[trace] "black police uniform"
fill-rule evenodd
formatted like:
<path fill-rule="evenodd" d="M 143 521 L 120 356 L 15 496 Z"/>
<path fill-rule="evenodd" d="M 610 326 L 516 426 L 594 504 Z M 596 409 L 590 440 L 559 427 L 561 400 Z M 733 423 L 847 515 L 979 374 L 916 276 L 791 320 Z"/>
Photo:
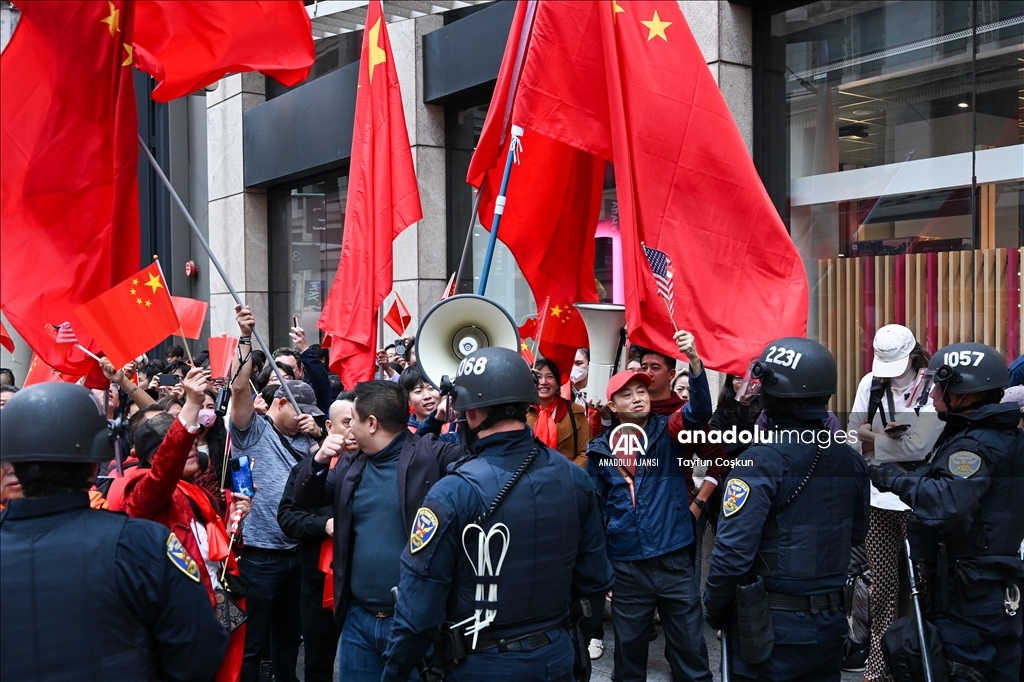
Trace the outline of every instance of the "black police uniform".
<path fill-rule="evenodd" d="M 11 500 L 0 522 L 0 591 L 4 616 L 0 620 L 0 678 L 5 681 L 40 680 L 51 682 L 90 680 L 212 680 L 225 654 L 229 637 L 215 618 L 207 592 L 199 582 L 198 570 L 174 535 L 163 525 L 91 508 L 85 491 L 45 497 Z"/>
<path fill-rule="evenodd" d="M 823 406 L 819 412 L 802 412 L 803 419 L 789 414 L 776 422 L 772 445 L 753 445 L 743 454 L 754 464 L 734 468 L 724 485 L 723 506 L 706 582 L 704 601 L 708 621 L 718 626 L 727 624 L 732 679 L 795 680 L 838 680 L 848 626 L 843 610 L 842 591 L 847 579 L 851 546 L 861 543 L 867 535 L 870 492 L 867 467 L 862 457 L 847 445 L 831 440 L 821 451 L 812 474 L 808 475 L 819 449 L 815 441 L 804 443 L 791 434 L 805 434 L 804 441 L 828 432 L 822 427 L 827 414 Z M 764 580 L 775 643 L 769 659 L 754 666 L 741 658 L 736 610 L 732 607 L 738 585 L 747 584 L 759 576 Z"/>
<path fill-rule="evenodd" d="M 475 608 L 497 608 L 496 620 L 480 631 L 475 652 L 446 665 L 446 680 L 485 680 L 497 673 L 515 679 L 572 680 L 574 652 L 566 629 L 570 608 L 570 594 L 575 597 L 606 592 L 612 584 L 612 568 L 607 558 L 602 520 L 593 485 L 584 470 L 570 463 L 558 452 L 534 442 L 532 431 L 525 429 L 483 437 L 471 447 L 476 457 L 463 460 L 428 492 L 412 530 L 410 545 L 404 552 L 394 622 L 387 649 L 384 680 L 405 680 L 422 659 L 442 622 L 457 623 L 473 616 Z M 485 532 L 500 523 L 508 527 L 508 547 L 499 571 L 500 548 L 496 539 L 491 545 L 491 562 L 497 577 L 484 580 L 484 602 L 476 601 L 477 578 L 466 552 L 477 560 L 478 534 L 469 528 L 463 550 L 463 530 L 484 514 L 508 480 L 536 447 L 538 456 L 482 527 Z M 491 583 L 498 585 L 497 604 L 486 601 Z M 471 652 L 472 637 L 462 640 Z"/>
<path fill-rule="evenodd" d="M 958 666 L 972 667 L 985 682 L 1016 681 L 1020 673 L 1022 616 L 1019 607 L 1011 617 L 1004 601 L 1014 593 L 1014 584 L 1024 588 L 1024 564 L 1019 555 L 1024 537 L 1024 434 L 1017 427 L 1020 415 L 1017 404 L 990 404 L 962 413 L 939 413 L 947 425 L 927 466 L 907 474 L 895 466 L 872 467 L 872 479 L 880 490 L 895 492 L 912 510 L 906 523 L 913 561 L 922 565 L 928 586 L 927 603 L 931 611 L 927 619 L 938 628 L 943 645 L 943 654 L 955 680 L 970 679 L 971 672 Z"/>

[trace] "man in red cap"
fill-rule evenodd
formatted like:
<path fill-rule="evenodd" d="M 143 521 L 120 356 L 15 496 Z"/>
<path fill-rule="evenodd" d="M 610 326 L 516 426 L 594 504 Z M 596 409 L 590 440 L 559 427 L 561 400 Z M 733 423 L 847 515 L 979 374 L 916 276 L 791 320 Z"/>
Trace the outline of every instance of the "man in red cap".
<path fill-rule="evenodd" d="M 666 637 L 666 654 L 675 680 L 712 680 L 703 630 L 698 581 L 694 569 L 694 531 L 689 499 L 694 459 L 706 460 L 700 463 L 714 465 L 726 457 L 721 445 L 705 443 L 706 438 L 687 438 L 701 443 L 681 445 L 679 434 L 688 428 L 681 410 L 668 417 L 652 413 L 648 389 L 652 378 L 644 372 L 622 371 L 612 377 L 607 388 L 608 409 L 612 412 L 612 427 L 593 440 L 588 449 L 588 469 L 605 510 L 608 551 L 615 573 L 613 615 L 616 640 L 613 678 L 625 682 L 646 680 L 649 627 L 657 607 Z"/>

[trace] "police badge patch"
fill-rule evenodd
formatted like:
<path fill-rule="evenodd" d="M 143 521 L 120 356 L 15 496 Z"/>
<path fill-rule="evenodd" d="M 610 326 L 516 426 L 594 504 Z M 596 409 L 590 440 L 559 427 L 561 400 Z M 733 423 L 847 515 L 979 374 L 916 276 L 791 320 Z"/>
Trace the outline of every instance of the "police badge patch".
<path fill-rule="evenodd" d="M 958 477 L 969 478 L 980 470 L 982 461 L 980 456 L 974 453 L 967 451 L 959 451 L 950 455 L 947 461 L 947 465 L 951 474 Z"/>
<path fill-rule="evenodd" d="M 410 537 L 410 552 L 415 553 L 424 548 L 432 538 L 438 527 L 438 520 L 434 512 L 425 507 L 420 507 L 417 512 Z"/>
<path fill-rule="evenodd" d="M 196 563 L 190 556 L 173 532 L 168 537 L 166 543 L 166 553 L 172 564 L 197 583 L 201 580 L 199 572 Z"/>
<path fill-rule="evenodd" d="M 724 516 L 729 517 L 739 511 L 745 503 L 750 493 L 750 487 L 743 479 L 734 478 L 729 480 L 725 491 L 723 497 L 722 507 Z"/>

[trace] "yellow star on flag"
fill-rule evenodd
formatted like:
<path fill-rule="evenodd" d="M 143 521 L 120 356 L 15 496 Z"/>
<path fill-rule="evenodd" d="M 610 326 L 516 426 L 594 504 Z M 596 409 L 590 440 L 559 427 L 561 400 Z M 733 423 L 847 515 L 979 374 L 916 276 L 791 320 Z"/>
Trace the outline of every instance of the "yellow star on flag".
<path fill-rule="evenodd" d="M 110 34 L 113 38 L 116 32 L 120 30 L 119 25 L 119 17 L 120 11 L 115 7 L 114 3 L 108 0 L 108 5 L 110 13 L 108 17 L 101 19 L 101 23 L 107 24 L 109 28 Z"/>
<path fill-rule="evenodd" d="M 661 20 L 656 9 L 653 18 L 651 21 L 641 21 L 641 23 L 649 29 L 648 41 L 652 40 L 655 36 L 659 37 L 668 42 L 665 32 L 666 28 L 674 22 L 665 22 Z"/>
<path fill-rule="evenodd" d="M 136 301 L 136 303 L 140 305 L 142 304 L 142 300 L 141 298 L 137 298 Z"/>
<path fill-rule="evenodd" d="M 139 280 L 137 279 L 133 279 L 132 282 L 133 285 L 137 285 L 139 284 Z"/>
<path fill-rule="evenodd" d="M 131 288 L 130 290 L 130 294 L 134 295 L 136 294 L 136 290 L 135 288 Z"/>
<path fill-rule="evenodd" d="M 145 303 L 146 307 L 151 307 L 151 301 L 147 300 Z"/>
<path fill-rule="evenodd" d="M 368 73 L 369 82 L 372 83 L 375 66 L 382 63 L 386 62 L 387 58 L 386 51 L 379 46 L 379 41 L 382 18 L 379 17 L 369 32 Z"/>
<path fill-rule="evenodd" d="M 123 43 L 123 46 L 126 52 L 126 56 L 124 60 L 121 65 L 124 66 L 130 66 L 133 61 L 133 47 L 127 43 Z"/>
<path fill-rule="evenodd" d="M 550 314 L 560 319 L 562 314 L 565 310 L 560 307 L 557 303 L 556 306 L 550 309 Z"/>
<path fill-rule="evenodd" d="M 149 277 L 149 281 L 146 282 L 145 286 L 151 287 L 154 293 L 163 286 L 161 283 L 159 276 L 152 274 Z"/>
<path fill-rule="evenodd" d="M 617 14 L 625 12 L 624 8 L 619 5 L 615 0 L 611 0 L 613 16 L 613 24 L 617 23 Z"/>

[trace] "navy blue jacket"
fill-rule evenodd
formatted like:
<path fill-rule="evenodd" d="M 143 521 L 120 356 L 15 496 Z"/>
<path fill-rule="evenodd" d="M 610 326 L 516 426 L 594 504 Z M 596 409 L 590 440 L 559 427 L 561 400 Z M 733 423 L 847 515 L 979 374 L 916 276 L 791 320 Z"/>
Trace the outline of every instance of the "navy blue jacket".
<path fill-rule="evenodd" d="M 867 534 L 870 497 L 867 465 L 859 454 L 847 445 L 831 441 L 823 448 L 812 477 L 806 479 L 818 448 L 812 438 L 810 442 L 786 442 L 751 446 L 742 455 L 754 463 L 733 468 L 723 490 L 723 504 L 706 584 L 704 602 L 708 613 L 720 617 L 733 601 L 737 584 L 750 575 L 761 575 L 769 592 L 796 595 L 824 594 L 840 589 L 846 584 L 851 546 L 862 543 Z M 791 429 L 793 433 L 828 434 L 823 419 L 812 422 L 779 423 L 779 429 Z M 773 440 L 786 432 L 772 431 Z"/>
<path fill-rule="evenodd" d="M 705 444 L 684 447 L 675 437 L 684 423 L 678 411 L 671 418 L 651 413 L 644 429 L 648 439 L 644 464 L 636 468 L 632 492 L 628 480 L 619 468 L 611 463 L 614 458 L 609 440 L 613 429 L 608 429 L 589 444 L 587 470 L 593 481 L 604 510 L 604 517 L 608 539 L 608 554 L 611 561 L 633 561 L 660 556 L 690 545 L 694 540 L 689 494 L 692 487 L 692 465 L 687 461 L 695 455 L 713 462 L 726 456 L 720 444 Z"/>
<path fill-rule="evenodd" d="M 305 381 L 314 391 L 319 409 L 327 415 L 330 411 L 333 395 L 327 370 L 320 358 L 312 349 L 308 348 L 300 354 L 305 374 Z"/>
<path fill-rule="evenodd" d="M 508 549 L 499 571 L 496 621 L 479 633 L 482 639 L 512 638 L 536 631 L 562 628 L 569 615 L 570 596 L 579 597 L 605 593 L 612 586 L 613 574 L 606 554 L 599 507 L 590 481 L 585 472 L 556 451 L 536 443 L 529 428 L 486 436 L 472 445 L 473 457 L 455 464 L 451 473 L 431 488 L 420 510 L 408 547 L 403 551 L 401 576 L 393 626 L 386 651 L 384 680 L 405 680 L 429 648 L 439 625 L 447 619 L 463 619 L 473 603 L 474 578 L 465 551 L 476 557 L 472 533 L 467 536 L 468 550 L 464 550 L 463 529 L 480 519 L 505 484 L 536 446 L 539 454 L 496 511 L 482 526 L 486 531 L 503 522 L 509 530 Z M 491 560 L 498 561 L 497 544 L 491 548 Z"/>
<path fill-rule="evenodd" d="M 0 590 L 3 596 L 3 616 L 0 620 L 0 679 L 58 682 L 76 680 L 210 680 L 219 669 L 229 638 L 217 621 L 195 564 L 171 531 L 163 525 L 89 507 L 89 497 L 84 491 L 44 497 L 12 500 L 5 511 L 0 529 Z"/>

